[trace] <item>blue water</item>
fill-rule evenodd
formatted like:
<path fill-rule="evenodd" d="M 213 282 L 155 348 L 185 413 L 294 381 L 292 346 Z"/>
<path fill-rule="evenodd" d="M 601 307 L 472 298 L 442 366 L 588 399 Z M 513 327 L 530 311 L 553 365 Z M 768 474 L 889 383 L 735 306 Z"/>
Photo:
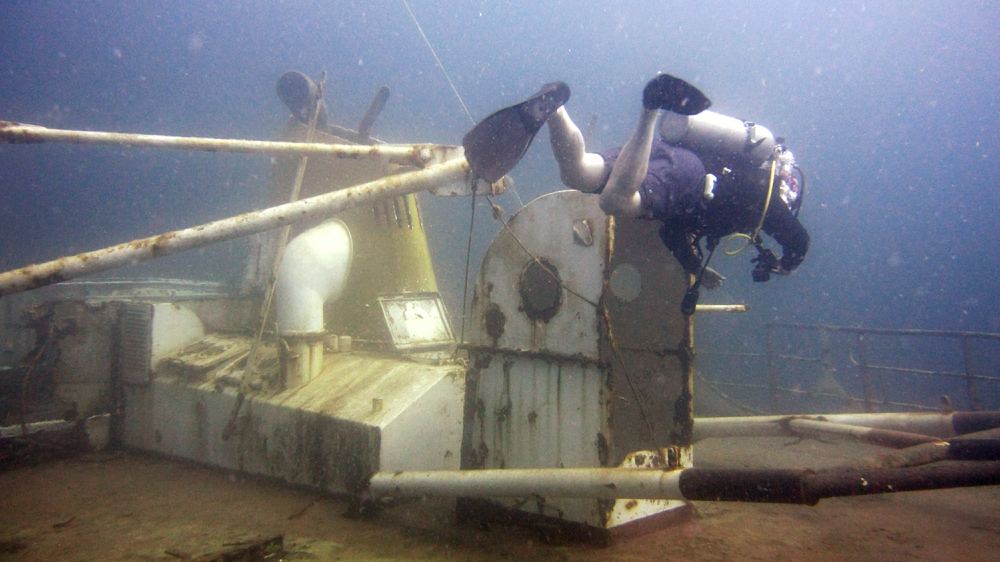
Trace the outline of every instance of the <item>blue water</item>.
<path fill-rule="evenodd" d="M 813 239 L 804 265 L 790 277 L 752 284 L 748 254 L 713 263 L 729 280 L 705 301 L 750 303 L 752 312 L 737 319 L 707 319 L 728 339 L 749 337 L 769 320 L 905 328 L 1000 331 L 997 210 L 1000 206 L 1000 11 L 990 2 L 620 2 L 438 2 L 411 0 L 412 8 L 475 121 L 535 91 L 543 82 L 565 80 L 574 92 L 567 108 L 581 126 L 597 114 L 596 147 L 609 148 L 624 143 L 634 123 L 644 82 L 661 70 L 689 79 L 710 96 L 717 111 L 761 123 L 785 139 L 807 174 L 809 188 L 801 216 Z M 0 119 L 62 128 L 260 139 L 272 138 L 288 114 L 274 93 L 275 80 L 285 70 L 328 71 L 327 96 L 332 121 L 354 128 L 378 85 L 388 84 L 394 93 L 372 133 L 385 141 L 458 143 L 471 124 L 401 2 L 294 1 L 46 2 L 7 0 L 0 4 Z M 257 209 L 263 205 L 269 161 L 264 157 L 48 145 L 0 147 L 0 266 L 3 270 Z M 450 310 L 458 312 L 470 202 L 423 199 L 438 273 Z M 238 277 L 242 247 L 235 243 L 136 267 L 133 273 L 234 280 Z M 544 129 L 513 176 L 524 201 L 561 187 Z M 480 207 L 473 270 L 498 226 Z M 499 201 L 510 212 L 520 206 L 511 194 Z"/>

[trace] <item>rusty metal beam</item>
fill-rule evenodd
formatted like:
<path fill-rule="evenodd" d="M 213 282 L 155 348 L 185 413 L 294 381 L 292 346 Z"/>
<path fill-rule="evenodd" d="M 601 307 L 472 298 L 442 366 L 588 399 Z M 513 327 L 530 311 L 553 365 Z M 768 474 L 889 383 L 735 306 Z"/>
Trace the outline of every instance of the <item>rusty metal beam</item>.
<path fill-rule="evenodd" d="M 349 208 L 379 199 L 395 197 L 424 190 L 440 185 L 466 181 L 471 168 L 464 157 L 420 170 L 388 177 L 349 188 L 250 213 L 97 250 L 25 267 L 0 274 L 0 296 L 24 291 L 95 273 L 113 269 L 305 221 L 328 217 Z"/>
<path fill-rule="evenodd" d="M 719 312 L 740 313 L 749 311 L 749 306 L 744 304 L 696 304 L 696 312 Z"/>
<path fill-rule="evenodd" d="M 54 129 L 0 120 L 0 143 L 21 144 L 58 143 L 123 146 L 181 150 L 253 154 L 330 156 L 346 159 L 379 159 L 394 163 L 421 167 L 453 156 L 459 148 L 429 144 L 399 145 L 357 145 L 263 141 L 172 136 Z M 440 152 L 448 152 L 448 157 L 441 157 Z"/>

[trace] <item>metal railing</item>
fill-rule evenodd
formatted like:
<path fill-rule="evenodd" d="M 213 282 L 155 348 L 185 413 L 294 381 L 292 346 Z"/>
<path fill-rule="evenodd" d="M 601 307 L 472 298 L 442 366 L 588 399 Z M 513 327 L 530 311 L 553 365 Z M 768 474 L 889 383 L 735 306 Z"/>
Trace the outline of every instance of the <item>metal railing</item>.
<path fill-rule="evenodd" d="M 739 352 L 709 351 L 698 353 L 703 357 L 725 362 L 730 369 L 736 360 L 748 365 L 763 365 L 763 377 L 751 375 L 738 382 L 726 382 L 714 377 L 704 380 L 714 388 L 729 387 L 766 395 L 767 408 L 773 413 L 781 413 L 785 397 L 838 400 L 852 407 L 859 407 L 867 412 L 909 410 L 918 411 L 938 411 L 951 408 L 951 399 L 946 395 L 940 395 L 939 404 L 929 404 L 916 400 L 901 400 L 890 397 L 890 388 L 899 392 L 900 386 L 887 384 L 887 380 L 903 377 L 926 380 L 934 384 L 957 379 L 963 382 L 960 389 L 949 387 L 957 393 L 956 398 L 966 400 L 968 409 L 978 411 L 984 408 L 983 389 L 988 385 L 991 395 L 1000 390 L 1000 377 L 976 372 L 976 364 L 993 364 L 989 359 L 982 360 L 981 342 L 995 342 L 1000 354 L 1000 334 L 994 333 L 930 330 L 885 329 L 775 322 L 766 326 L 766 349 L 762 352 Z M 878 353 L 872 348 L 872 342 L 878 340 L 886 348 L 903 348 L 900 342 L 909 338 L 918 338 L 920 351 L 941 350 L 959 343 L 958 351 L 946 367 L 900 364 L 900 354 Z M 827 374 L 841 372 L 836 382 L 827 381 L 837 392 L 831 392 L 819 387 L 804 389 L 798 385 L 782 384 L 785 373 L 797 364 Z M 818 346 L 798 345 L 793 351 L 779 348 L 779 342 L 794 339 L 800 343 L 806 337 L 809 343 L 818 342 Z M 846 383 L 843 366 L 852 371 L 851 382 L 858 382 L 853 395 L 839 386 Z M 912 361 L 919 353 L 911 353 L 908 358 Z M 936 356 L 950 356 L 954 354 L 941 352 Z M 831 344 L 835 338 L 839 345 Z"/>

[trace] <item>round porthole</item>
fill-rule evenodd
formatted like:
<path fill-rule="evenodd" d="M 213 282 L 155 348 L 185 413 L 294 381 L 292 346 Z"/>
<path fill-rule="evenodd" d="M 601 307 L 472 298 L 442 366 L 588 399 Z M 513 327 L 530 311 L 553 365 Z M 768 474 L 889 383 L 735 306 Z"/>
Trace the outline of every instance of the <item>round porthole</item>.
<path fill-rule="evenodd" d="M 612 271 L 609 281 L 611 290 L 616 297 L 624 302 L 632 302 L 641 294 L 641 276 L 637 268 L 630 264 L 621 264 Z"/>
<path fill-rule="evenodd" d="M 519 283 L 519 290 L 521 298 L 521 309 L 531 320 L 547 322 L 557 313 L 561 304 L 561 295 L 562 291 L 557 268 L 550 262 L 542 257 L 538 261 L 531 261 L 522 273 Z"/>

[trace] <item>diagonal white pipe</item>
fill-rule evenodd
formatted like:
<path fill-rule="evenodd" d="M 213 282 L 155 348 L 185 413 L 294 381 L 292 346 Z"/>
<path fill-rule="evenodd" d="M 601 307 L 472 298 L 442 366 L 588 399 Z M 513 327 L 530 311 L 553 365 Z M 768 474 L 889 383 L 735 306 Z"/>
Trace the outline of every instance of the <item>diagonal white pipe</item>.
<path fill-rule="evenodd" d="M 471 168 L 464 157 L 420 170 L 388 177 L 349 188 L 258 211 L 152 237 L 25 267 L 0 274 L 0 296 L 24 291 L 185 251 L 313 219 L 328 217 L 349 208 L 379 200 L 417 192 L 447 184 L 467 181 Z"/>

